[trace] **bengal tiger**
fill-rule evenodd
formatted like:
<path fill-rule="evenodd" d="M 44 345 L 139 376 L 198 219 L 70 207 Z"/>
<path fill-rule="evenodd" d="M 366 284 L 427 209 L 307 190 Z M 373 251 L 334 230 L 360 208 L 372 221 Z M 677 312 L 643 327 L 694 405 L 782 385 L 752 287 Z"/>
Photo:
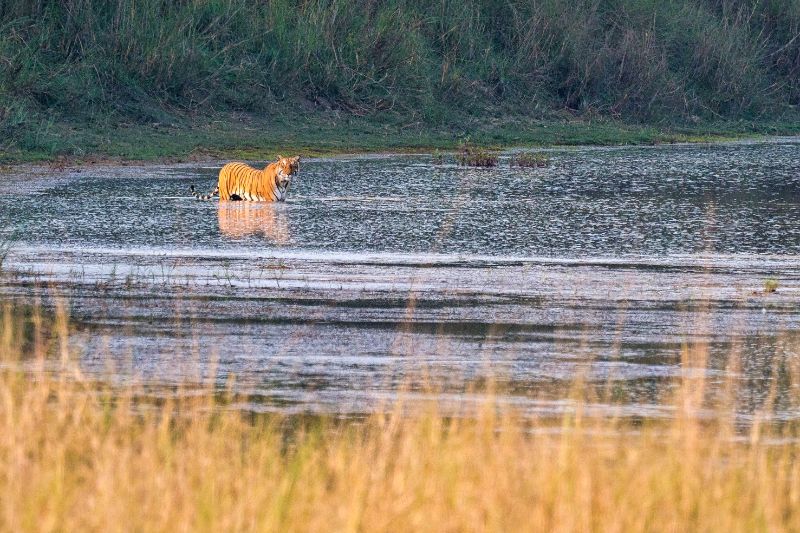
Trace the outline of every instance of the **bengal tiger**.
<path fill-rule="evenodd" d="M 240 162 L 234 162 L 224 165 L 220 171 L 217 187 L 210 193 L 205 195 L 196 192 L 194 186 L 190 185 L 190 190 L 195 197 L 201 200 L 208 200 L 218 195 L 221 200 L 274 201 L 285 201 L 292 177 L 299 169 L 299 157 L 285 158 L 279 155 L 277 161 L 266 166 L 262 171 Z"/>

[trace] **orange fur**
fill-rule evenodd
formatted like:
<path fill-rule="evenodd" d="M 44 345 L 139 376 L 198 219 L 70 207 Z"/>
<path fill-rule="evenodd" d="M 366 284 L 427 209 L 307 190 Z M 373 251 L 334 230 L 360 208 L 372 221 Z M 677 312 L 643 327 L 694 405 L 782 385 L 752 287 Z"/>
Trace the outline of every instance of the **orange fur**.
<path fill-rule="evenodd" d="M 271 163 L 262 170 L 255 169 L 246 164 L 239 162 L 228 163 L 220 169 L 218 185 L 220 200 L 274 201 L 281 201 L 285 199 L 292 175 L 296 173 L 299 168 L 299 157 L 285 158 L 279 156 L 278 161 Z"/>

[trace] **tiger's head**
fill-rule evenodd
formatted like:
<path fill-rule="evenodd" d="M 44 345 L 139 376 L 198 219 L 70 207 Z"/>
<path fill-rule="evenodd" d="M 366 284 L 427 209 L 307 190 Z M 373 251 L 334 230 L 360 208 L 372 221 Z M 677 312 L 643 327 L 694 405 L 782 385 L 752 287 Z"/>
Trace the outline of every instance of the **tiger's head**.
<path fill-rule="evenodd" d="M 300 156 L 285 158 L 279 155 L 277 159 L 275 170 L 275 184 L 278 190 L 278 194 L 279 200 L 285 200 L 288 189 L 291 184 L 292 176 L 299 171 Z"/>

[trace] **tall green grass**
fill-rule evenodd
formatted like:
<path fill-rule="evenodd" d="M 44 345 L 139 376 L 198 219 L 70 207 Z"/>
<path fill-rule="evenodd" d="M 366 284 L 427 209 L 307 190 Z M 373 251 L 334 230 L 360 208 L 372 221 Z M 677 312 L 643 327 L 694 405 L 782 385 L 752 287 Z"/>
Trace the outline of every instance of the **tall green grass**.
<path fill-rule="evenodd" d="M 444 124 L 469 116 L 492 117 L 507 114 L 541 116 L 566 109 L 587 116 L 606 116 L 636 121 L 777 117 L 800 101 L 800 0 L 481 0 L 309 0 L 304 2 L 229 0 L 114 0 L 5 0 L 0 3 L 0 135 L 21 145 L 37 147 L 43 126 L 66 119 L 84 121 L 168 122 L 181 114 L 239 110 L 274 115 L 282 109 L 335 109 L 350 114 L 425 124 Z"/>

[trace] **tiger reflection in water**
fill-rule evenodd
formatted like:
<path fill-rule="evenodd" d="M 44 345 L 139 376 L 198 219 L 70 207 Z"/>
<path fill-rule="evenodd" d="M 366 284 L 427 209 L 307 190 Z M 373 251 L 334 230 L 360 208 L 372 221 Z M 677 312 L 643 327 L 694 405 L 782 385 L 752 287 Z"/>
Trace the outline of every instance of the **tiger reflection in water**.
<path fill-rule="evenodd" d="M 289 240 L 289 226 L 287 217 L 282 204 L 266 202 L 250 202 L 220 201 L 218 207 L 218 220 L 220 232 L 226 237 L 239 238 L 256 235 L 260 235 L 265 237 L 275 244 L 286 244 Z"/>

